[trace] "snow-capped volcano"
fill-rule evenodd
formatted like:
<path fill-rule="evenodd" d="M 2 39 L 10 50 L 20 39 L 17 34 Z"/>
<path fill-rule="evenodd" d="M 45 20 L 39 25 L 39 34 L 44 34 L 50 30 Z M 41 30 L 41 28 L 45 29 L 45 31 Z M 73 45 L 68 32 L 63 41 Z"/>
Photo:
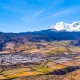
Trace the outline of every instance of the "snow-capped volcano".
<path fill-rule="evenodd" d="M 50 26 L 49 29 L 59 31 L 71 31 L 69 32 L 76 31 L 80 31 L 80 21 L 76 21 L 78 22 L 74 22 L 70 24 L 69 23 L 59 22 L 54 25 Z"/>

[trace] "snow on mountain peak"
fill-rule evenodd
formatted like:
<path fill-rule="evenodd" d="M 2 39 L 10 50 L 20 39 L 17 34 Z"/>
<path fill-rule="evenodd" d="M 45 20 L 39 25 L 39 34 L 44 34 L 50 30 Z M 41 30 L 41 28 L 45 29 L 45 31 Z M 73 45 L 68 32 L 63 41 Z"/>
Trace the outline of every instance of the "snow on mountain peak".
<path fill-rule="evenodd" d="M 76 31 L 80 31 L 80 21 L 76 21 L 78 22 L 74 22 L 70 24 L 62 22 L 59 22 L 54 25 L 50 26 L 50 28 L 48 28 L 53 30 L 60 31 L 71 31 L 69 32 Z"/>

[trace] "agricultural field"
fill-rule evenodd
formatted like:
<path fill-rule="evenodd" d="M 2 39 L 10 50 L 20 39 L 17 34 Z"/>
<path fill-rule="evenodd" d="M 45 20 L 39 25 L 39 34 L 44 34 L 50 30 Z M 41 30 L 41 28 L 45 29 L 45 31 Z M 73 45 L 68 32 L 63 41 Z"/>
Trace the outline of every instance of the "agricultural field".
<path fill-rule="evenodd" d="M 0 52 L 0 80 L 79 80 L 80 76 L 79 74 L 80 70 L 80 46 L 75 46 L 71 44 L 70 45 L 71 41 L 55 41 L 53 42 L 28 42 L 23 44 L 19 44 L 13 45 L 13 43 L 9 43 L 5 46 L 4 50 Z"/>

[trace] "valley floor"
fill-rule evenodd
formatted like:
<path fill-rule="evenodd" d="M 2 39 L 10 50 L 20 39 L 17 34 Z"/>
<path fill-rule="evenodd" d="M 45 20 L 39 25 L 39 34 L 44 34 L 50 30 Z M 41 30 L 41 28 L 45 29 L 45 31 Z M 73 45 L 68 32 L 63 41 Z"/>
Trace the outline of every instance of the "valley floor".
<path fill-rule="evenodd" d="M 20 54 L 15 53 L 17 54 L 0 55 L 0 80 L 8 79 L 9 80 L 9 79 L 16 80 L 74 80 L 72 79 L 77 80 L 80 78 L 79 72 L 80 74 L 80 54 L 64 54 L 64 55 L 62 54 L 54 56 L 45 56 L 45 57 L 42 55 L 36 55 L 35 57 L 35 54 L 24 54 L 18 53 Z M 65 77 L 66 75 L 66 79 Z"/>
<path fill-rule="evenodd" d="M 1 51 L 0 54 L 0 80 L 80 80 L 80 46 L 74 46 L 70 44 L 70 41 L 56 41 L 54 42 L 49 42 L 35 43 L 27 42 L 29 43 L 21 44 L 16 46 L 14 50 L 13 46 L 14 48 L 13 43 L 8 43 L 6 47 L 5 45 L 5 50 Z M 9 48 L 11 49 L 7 49 L 7 47 Z M 7 53 L 4 53 L 5 52 Z"/>

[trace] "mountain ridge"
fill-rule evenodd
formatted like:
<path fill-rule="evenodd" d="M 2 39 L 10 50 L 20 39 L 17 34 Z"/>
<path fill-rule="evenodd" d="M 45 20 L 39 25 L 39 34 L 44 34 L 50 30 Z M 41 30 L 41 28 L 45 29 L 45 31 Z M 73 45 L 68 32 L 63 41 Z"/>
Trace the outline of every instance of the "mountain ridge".
<path fill-rule="evenodd" d="M 67 31 L 71 32 L 75 31 L 73 32 L 80 31 L 80 21 L 76 21 L 72 23 L 71 24 L 62 22 L 59 22 L 49 27 L 48 29 L 51 29 L 57 31 Z"/>
<path fill-rule="evenodd" d="M 10 42 L 13 41 L 11 42 L 23 43 L 27 41 L 36 42 L 43 41 L 47 41 L 62 40 L 71 40 L 80 39 L 80 30 L 79 29 L 76 31 L 71 31 L 63 29 L 66 27 L 64 26 L 65 24 L 68 25 L 70 24 L 67 24 L 63 22 L 60 22 L 55 24 L 58 25 L 58 23 L 60 27 L 61 25 L 60 24 L 62 24 L 63 25 L 62 28 L 61 28 L 57 31 L 54 27 L 56 26 L 51 26 L 50 28 L 43 30 L 39 31 L 27 32 L 13 33 L 8 33 L 0 32 L 0 44 L 5 44 L 6 42 Z M 79 26 L 78 29 L 80 26 L 80 21 L 77 22 L 74 22 L 70 25 L 75 25 L 73 26 L 75 27 Z"/>

